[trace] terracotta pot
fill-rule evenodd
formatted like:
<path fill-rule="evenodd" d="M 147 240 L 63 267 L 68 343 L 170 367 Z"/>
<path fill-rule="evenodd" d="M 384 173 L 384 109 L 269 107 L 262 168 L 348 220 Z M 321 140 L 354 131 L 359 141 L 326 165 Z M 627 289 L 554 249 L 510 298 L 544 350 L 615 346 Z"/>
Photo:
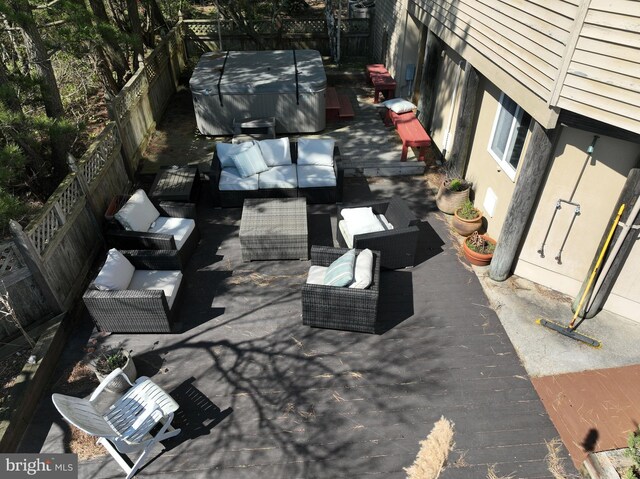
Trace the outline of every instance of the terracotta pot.
<path fill-rule="evenodd" d="M 462 236 L 467 236 L 471 235 L 475 231 L 479 231 L 482 226 L 482 220 L 483 216 L 478 209 L 479 217 L 472 219 L 465 219 L 459 216 L 457 212 L 461 209 L 459 208 L 454 212 L 454 217 L 452 221 L 452 225 L 457 232 Z"/>
<path fill-rule="evenodd" d="M 469 248 L 467 245 L 468 238 L 463 241 L 463 251 L 465 256 L 470 263 L 477 266 L 485 266 L 489 265 L 492 259 L 493 255 L 492 253 L 486 254 L 477 253 Z M 486 235 L 479 235 L 483 238 L 489 243 L 496 244 L 496 240 Z"/>
<path fill-rule="evenodd" d="M 451 191 L 445 187 L 443 181 L 436 195 L 436 203 L 439 210 L 447 214 L 454 214 L 455 211 L 462 206 L 469 197 L 470 188 L 460 191 Z"/>
<path fill-rule="evenodd" d="M 123 354 L 127 357 L 127 361 L 123 367 L 121 368 L 132 383 L 137 379 L 137 371 L 133 359 L 127 351 L 123 351 Z M 110 382 L 106 389 L 112 392 L 120 393 L 125 391 L 131 387 L 123 377 L 119 376 Z M 96 369 L 95 373 L 100 383 L 107 376 L 102 374 Z"/>

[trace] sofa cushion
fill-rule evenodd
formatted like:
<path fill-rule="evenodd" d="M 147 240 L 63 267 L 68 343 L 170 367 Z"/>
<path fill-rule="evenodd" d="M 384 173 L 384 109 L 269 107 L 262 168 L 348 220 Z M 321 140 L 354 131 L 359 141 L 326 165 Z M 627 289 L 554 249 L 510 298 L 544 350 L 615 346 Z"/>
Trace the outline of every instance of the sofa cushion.
<path fill-rule="evenodd" d="M 230 168 L 224 168 L 221 172 L 219 183 L 219 191 L 245 191 L 258 190 L 258 185 L 259 175 L 253 175 L 245 178 L 241 177 L 238 171 L 234 166 Z"/>
<path fill-rule="evenodd" d="M 296 169 L 296 165 L 288 165 L 284 166 L 274 166 L 263 172 L 258 175 L 259 179 L 259 189 L 266 189 L 279 188 L 283 189 L 292 188 L 296 188 L 298 185 Z"/>
<path fill-rule="evenodd" d="M 258 145 L 254 143 L 248 148 L 242 150 L 234 154 L 232 158 L 235 166 L 240 176 L 244 178 L 266 171 L 268 167 L 264 160 L 260 149 Z"/>
<path fill-rule="evenodd" d="M 172 235 L 176 245 L 176 249 L 180 250 L 182 246 L 193 232 L 195 229 L 195 222 L 193 219 L 185 218 L 163 217 L 159 217 L 148 232 Z"/>
<path fill-rule="evenodd" d="M 92 286 L 96 289 L 104 291 L 111 290 L 127 290 L 135 271 L 135 267 L 131 263 L 121 252 L 114 248 L 108 251 L 106 260 L 100 271 L 94 281 Z"/>
<path fill-rule="evenodd" d="M 353 283 L 349 285 L 350 288 L 365 289 L 369 287 L 373 280 L 373 252 L 369 249 L 364 249 L 357 255 L 354 270 L 354 279 Z"/>
<path fill-rule="evenodd" d="M 278 166 L 290 165 L 292 164 L 289 139 L 285 137 L 286 138 L 271 139 L 267 139 L 259 141 L 258 144 L 265 162 L 269 167 Z"/>
<path fill-rule="evenodd" d="M 249 141 L 236 144 L 228 143 L 224 143 L 220 142 L 216 144 L 216 151 L 218 159 L 222 168 L 226 168 L 233 167 L 235 168 L 235 164 L 233 162 L 233 156 L 243 150 L 247 149 L 255 143 L 253 141 Z"/>
<path fill-rule="evenodd" d="M 348 248 L 354 248 L 353 235 L 349 232 L 348 228 L 347 223 L 345 220 L 339 220 L 338 223 L 338 229 Z"/>
<path fill-rule="evenodd" d="M 315 165 L 303 166 L 297 165 L 298 188 L 328 187 L 336 187 L 336 178 L 334 170 L 332 166 L 319 166 Z"/>
<path fill-rule="evenodd" d="M 359 207 L 357 208 L 345 208 L 341 210 L 341 216 L 343 217 L 347 224 L 349 232 L 353 235 L 357 235 L 384 231 L 385 228 L 373 212 L 372 207 Z"/>
<path fill-rule="evenodd" d="M 398 98 L 387 100 L 380 104 L 391 110 L 395 113 L 400 114 L 409 112 L 417 109 L 416 105 L 406 100 Z"/>
<path fill-rule="evenodd" d="M 166 297 L 169 309 L 171 309 L 177 295 L 183 276 L 180 271 L 146 270 L 136 270 L 132 278 L 128 289 L 133 290 L 163 290 Z"/>
<path fill-rule="evenodd" d="M 355 250 L 351 249 L 334 261 L 327 269 L 325 273 L 324 282 L 325 285 L 343 287 L 347 286 L 353 282 L 354 276 L 354 268 L 356 255 Z"/>
<path fill-rule="evenodd" d="M 147 232 L 152 223 L 161 215 L 151 202 L 143 189 L 138 189 L 119 210 L 114 216 L 125 229 L 130 231 Z"/>
<path fill-rule="evenodd" d="M 297 165 L 333 166 L 333 155 L 335 140 L 331 139 L 320 139 L 300 138 L 298 141 L 298 154 Z"/>
<path fill-rule="evenodd" d="M 324 285 L 324 279 L 327 267 L 315 265 L 312 265 L 309 270 L 306 282 L 307 284 Z"/>

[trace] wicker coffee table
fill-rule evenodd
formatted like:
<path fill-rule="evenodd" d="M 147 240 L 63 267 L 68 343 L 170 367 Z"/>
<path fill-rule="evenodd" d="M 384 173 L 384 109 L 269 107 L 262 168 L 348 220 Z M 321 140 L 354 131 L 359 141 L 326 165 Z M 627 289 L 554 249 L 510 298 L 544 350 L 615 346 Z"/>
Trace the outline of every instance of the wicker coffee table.
<path fill-rule="evenodd" d="M 243 261 L 262 260 L 293 259 L 308 260 L 308 234 L 305 198 L 276 198 L 272 199 L 244 199 L 240 230 L 239 234 Z"/>

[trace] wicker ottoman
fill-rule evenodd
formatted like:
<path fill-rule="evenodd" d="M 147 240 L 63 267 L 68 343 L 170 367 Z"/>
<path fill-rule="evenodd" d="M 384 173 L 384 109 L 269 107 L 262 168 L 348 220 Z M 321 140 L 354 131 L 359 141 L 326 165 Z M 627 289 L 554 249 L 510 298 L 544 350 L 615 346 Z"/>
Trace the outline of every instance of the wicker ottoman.
<path fill-rule="evenodd" d="M 274 198 L 272 199 L 245 199 L 243 207 L 239 236 L 243 261 L 262 260 L 295 259 L 308 260 L 308 234 L 305 198 Z"/>

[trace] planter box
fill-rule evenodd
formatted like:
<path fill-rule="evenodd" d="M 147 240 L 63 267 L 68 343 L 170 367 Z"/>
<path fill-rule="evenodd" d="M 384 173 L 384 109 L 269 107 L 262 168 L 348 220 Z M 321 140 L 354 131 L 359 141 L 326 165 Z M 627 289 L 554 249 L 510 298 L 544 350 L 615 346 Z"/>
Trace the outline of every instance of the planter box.
<path fill-rule="evenodd" d="M 591 479 L 622 479 L 617 471 L 629 466 L 632 464 L 630 459 L 624 455 L 624 449 L 608 451 L 594 453 L 590 453 L 584 463 L 584 468 Z"/>
<path fill-rule="evenodd" d="M 14 452 L 31 420 L 33 414 L 40 400 L 43 393 L 47 388 L 61 352 L 65 344 L 68 333 L 62 323 L 64 313 L 48 321 L 32 352 L 36 359 L 34 364 L 25 364 L 15 383 L 11 389 L 10 395 L 0 412 L 0 453 Z"/>

